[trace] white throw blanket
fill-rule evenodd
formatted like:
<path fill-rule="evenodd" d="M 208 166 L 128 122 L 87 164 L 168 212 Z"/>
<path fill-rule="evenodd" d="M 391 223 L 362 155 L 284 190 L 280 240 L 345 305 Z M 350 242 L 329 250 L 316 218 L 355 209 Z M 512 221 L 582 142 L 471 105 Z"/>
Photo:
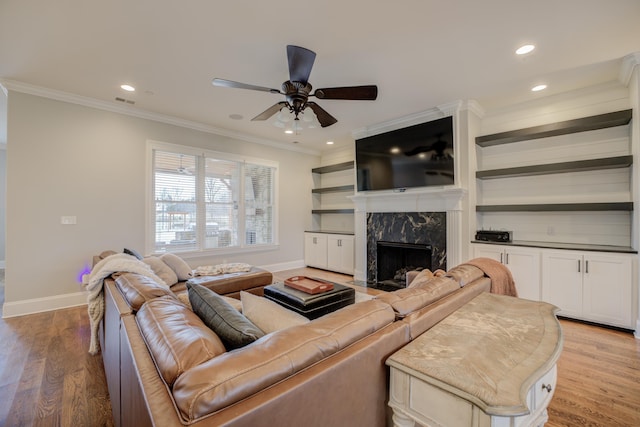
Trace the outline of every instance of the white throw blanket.
<path fill-rule="evenodd" d="M 223 274 L 241 272 L 247 272 L 251 270 L 251 265 L 244 263 L 228 263 L 226 264 L 220 264 L 212 266 L 198 266 L 193 272 L 193 276 L 213 276 Z"/>
<path fill-rule="evenodd" d="M 103 287 L 104 279 L 117 272 L 127 272 L 136 273 L 151 278 L 159 284 L 166 286 L 166 283 L 155 274 L 150 266 L 130 255 L 122 253 L 109 256 L 103 259 L 96 264 L 90 273 L 88 283 L 86 286 L 88 293 L 87 299 L 91 330 L 91 339 L 89 353 L 93 355 L 97 354 L 98 350 L 98 332 L 99 324 L 104 315 L 104 306 Z"/>

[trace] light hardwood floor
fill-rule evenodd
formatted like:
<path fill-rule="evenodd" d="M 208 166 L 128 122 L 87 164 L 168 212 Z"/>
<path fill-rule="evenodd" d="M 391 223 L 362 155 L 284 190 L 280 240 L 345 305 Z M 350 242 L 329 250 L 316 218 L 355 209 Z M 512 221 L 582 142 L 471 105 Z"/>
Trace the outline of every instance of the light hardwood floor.
<path fill-rule="evenodd" d="M 112 426 L 111 409 L 107 391 L 101 357 L 88 355 L 89 325 L 85 306 L 16 318 L 0 319 L 0 426 Z M 550 406 L 548 427 L 573 426 L 598 426 L 603 427 L 640 426 L 640 340 L 635 340 L 632 334 L 561 319 L 565 339 L 564 348 L 558 364 L 558 384 Z M 348 284 L 352 277 L 313 269 L 299 269 L 273 274 L 279 280 L 301 273 Z M 0 286 L 0 305 L 4 299 Z"/>

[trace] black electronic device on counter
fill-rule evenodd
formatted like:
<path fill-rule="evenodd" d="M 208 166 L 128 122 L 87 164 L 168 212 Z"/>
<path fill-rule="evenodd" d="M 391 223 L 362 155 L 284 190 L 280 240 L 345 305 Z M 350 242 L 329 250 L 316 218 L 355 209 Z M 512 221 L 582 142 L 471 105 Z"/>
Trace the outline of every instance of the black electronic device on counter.
<path fill-rule="evenodd" d="M 512 231 L 492 230 L 478 230 L 475 235 L 475 239 L 479 241 L 495 242 L 510 243 L 512 240 Z"/>

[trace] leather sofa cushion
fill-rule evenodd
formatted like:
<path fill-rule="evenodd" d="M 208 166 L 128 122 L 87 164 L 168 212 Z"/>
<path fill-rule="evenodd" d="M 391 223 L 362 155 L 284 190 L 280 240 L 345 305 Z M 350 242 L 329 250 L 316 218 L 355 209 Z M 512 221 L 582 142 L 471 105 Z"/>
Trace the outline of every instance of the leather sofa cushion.
<path fill-rule="evenodd" d="M 134 311 L 138 311 L 143 304 L 148 300 L 167 295 L 174 297 L 174 294 L 165 286 L 158 284 L 152 279 L 136 273 L 130 273 L 126 272 L 119 275 L 115 280 L 118 287 L 125 300 Z"/>
<path fill-rule="evenodd" d="M 175 402 L 184 420 L 190 423 L 250 396 L 271 386 L 327 358 L 354 343 L 393 323 L 395 317 L 392 308 L 381 301 L 371 300 L 349 306 L 305 324 L 291 327 L 268 335 L 245 347 L 218 356 L 187 371 L 176 380 L 172 389 Z"/>
<path fill-rule="evenodd" d="M 445 274 L 446 277 L 449 277 L 458 282 L 461 287 L 485 276 L 484 272 L 479 268 L 475 266 L 468 264 L 462 264 L 454 267 Z"/>
<path fill-rule="evenodd" d="M 225 348 L 218 336 L 214 333 L 200 320 L 198 316 L 177 300 L 169 296 L 164 296 L 152 300 L 143 305 L 136 316 L 136 320 L 149 350 L 164 381 L 170 386 L 185 371 L 225 352 Z"/>
<path fill-rule="evenodd" d="M 461 288 L 459 283 L 451 278 L 443 276 L 439 276 L 410 288 L 406 288 L 376 296 L 378 299 L 391 305 L 399 317 L 403 317 L 432 303 Z"/>

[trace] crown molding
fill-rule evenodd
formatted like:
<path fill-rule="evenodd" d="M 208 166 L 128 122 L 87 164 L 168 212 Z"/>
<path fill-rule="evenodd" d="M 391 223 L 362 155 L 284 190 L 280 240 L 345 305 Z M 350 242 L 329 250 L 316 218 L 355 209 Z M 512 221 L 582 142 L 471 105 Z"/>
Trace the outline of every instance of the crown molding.
<path fill-rule="evenodd" d="M 621 67 L 618 79 L 625 87 L 628 86 L 632 77 L 633 71 L 636 66 L 640 65 L 640 52 L 636 52 L 627 55 L 623 58 Z"/>
<path fill-rule="evenodd" d="M 355 140 L 406 127 L 449 116 L 456 115 L 465 104 L 464 102 L 459 100 L 448 103 L 423 111 L 412 114 L 388 121 L 355 130 L 351 133 Z"/>
<path fill-rule="evenodd" d="M 280 149 L 319 156 L 321 151 L 314 150 L 257 137 L 204 124 L 154 112 L 127 105 L 123 105 L 52 89 L 46 88 L 8 79 L 0 79 L 0 86 L 4 92 L 13 91 L 79 105 L 92 108 L 149 120 L 211 134 L 227 137 Z"/>

